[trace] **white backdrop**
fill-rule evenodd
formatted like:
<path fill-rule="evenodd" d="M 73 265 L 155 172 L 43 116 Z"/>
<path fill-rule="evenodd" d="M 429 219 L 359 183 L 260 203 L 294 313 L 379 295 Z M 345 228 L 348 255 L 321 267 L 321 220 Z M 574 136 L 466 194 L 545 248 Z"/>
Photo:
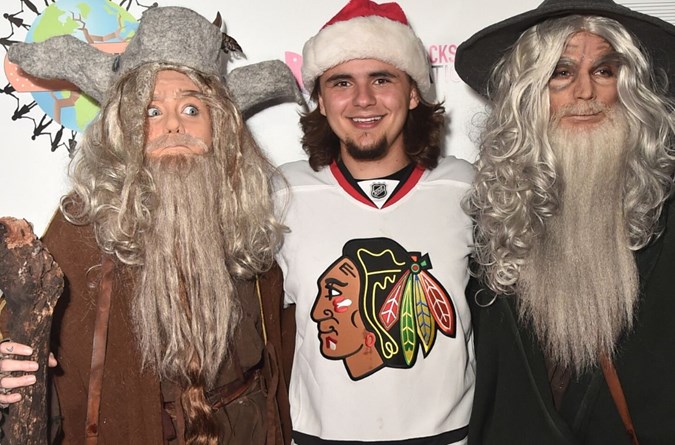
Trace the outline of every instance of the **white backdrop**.
<path fill-rule="evenodd" d="M 0 127 L 3 131 L 0 146 L 0 216 L 12 216 L 25 218 L 34 224 L 36 233 L 42 234 L 58 204 L 59 197 L 69 189 L 66 175 L 69 156 L 66 143 L 74 134 L 67 128 L 59 132 L 61 126 L 54 122 L 41 129 L 49 120 L 38 106 L 31 107 L 33 99 L 30 93 L 13 92 L 3 70 L 0 74 Z M 474 141 L 476 130 L 472 123 L 485 106 L 460 80 L 454 70 L 454 51 L 457 45 L 482 27 L 537 6 L 540 0 L 522 0 L 518 2 L 505 2 L 497 0 L 399 0 L 412 25 L 427 47 L 433 67 L 438 99 L 444 99 L 450 123 L 450 132 L 446 141 L 446 153 L 473 161 L 475 154 Z M 209 18 L 215 18 L 217 12 L 221 13 L 227 33 L 237 39 L 247 58 L 233 61 L 229 68 L 271 59 L 285 60 L 293 70 L 297 67 L 304 42 L 310 37 L 345 4 L 347 0 L 158 0 L 159 6 L 187 6 Z M 300 133 L 298 122 L 299 107 L 293 104 L 284 104 L 264 111 L 250 119 L 249 123 L 257 140 L 275 164 L 303 158 L 304 154 L 299 143 Z M 0 5 L 0 42 L 4 47 L 13 41 L 24 41 L 29 27 L 53 0 L 1 0 Z M 619 3 L 667 19 L 674 18 L 675 2 L 638 1 Z M 78 0 L 94 7 L 108 1 L 122 6 L 138 20 L 143 9 L 139 4 L 152 3 L 148 0 Z M 5 58 L 5 50 L 0 49 L 0 57 Z M 68 0 L 56 0 L 57 5 Z M 189 33 L 189 29 L 176 31 Z"/>

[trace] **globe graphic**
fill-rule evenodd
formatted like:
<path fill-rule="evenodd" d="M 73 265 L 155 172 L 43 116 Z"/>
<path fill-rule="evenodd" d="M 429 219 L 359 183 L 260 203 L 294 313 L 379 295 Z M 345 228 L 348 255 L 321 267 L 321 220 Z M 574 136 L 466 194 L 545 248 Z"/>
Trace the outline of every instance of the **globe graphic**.
<path fill-rule="evenodd" d="M 129 40 L 136 32 L 139 23 L 130 13 L 118 5 L 108 0 L 58 0 L 44 9 L 32 25 L 26 37 L 26 42 L 40 42 L 57 35 L 71 35 L 87 42 L 85 31 L 90 36 L 96 36 L 96 40 L 102 43 L 117 43 Z M 76 131 L 82 132 L 98 113 L 100 107 L 91 99 L 83 93 L 66 91 L 33 93 L 33 97 L 42 110 L 53 119 L 59 121 L 55 116 L 56 102 L 64 103 L 68 105 L 60 107 L 60 122 L 65 127 Z M 62 63 L 68 64 L 68 56 L 65 55 Z"/>

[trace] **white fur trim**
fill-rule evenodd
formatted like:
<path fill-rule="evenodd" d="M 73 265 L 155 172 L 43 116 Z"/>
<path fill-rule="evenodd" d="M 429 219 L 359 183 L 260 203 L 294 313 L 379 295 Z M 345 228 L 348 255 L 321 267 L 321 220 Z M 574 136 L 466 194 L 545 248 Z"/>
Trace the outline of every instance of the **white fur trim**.
<path fill-rule="evenodd" d="M 313 90 L 316 79 L 327 70 L 341 63 L 355 59 L 376 59 L 392 65 L 405 72 L 415 80 L 423 98 L 428 101 L 432 101 L 432 90 L 430 80 L 430 66 L 427 52 L 423 44 L 410 27 L 398 22 L 377 16 L 355 18 L 335 23 L 323 29 L 316 35 L 306 42 L 303 49 L 302 77 L 305 88 L 310 92 Z"/>

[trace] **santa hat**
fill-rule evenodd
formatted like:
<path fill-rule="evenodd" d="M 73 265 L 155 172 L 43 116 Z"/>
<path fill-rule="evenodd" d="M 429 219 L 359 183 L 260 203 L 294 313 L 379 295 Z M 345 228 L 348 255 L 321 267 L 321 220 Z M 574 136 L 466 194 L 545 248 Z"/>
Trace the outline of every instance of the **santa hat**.
<path fill-rule="evenodd" d="M 305 88 L 309 91 L 313 90 L 316 79 L 327 70 L 344 62 L 356 59 L 375 59 L 388 63 L 405 72 L 415 81 L 424 100 L 432 101 L 430 66 L 427 52 L 422 42 L 409 25 L 404 12 L 396 2 L 380 4 L 367 0 L 351 0 L 343 9 L 323 26 L 321 30 L 304 45 L 303 54 L 302 76 Z"/>

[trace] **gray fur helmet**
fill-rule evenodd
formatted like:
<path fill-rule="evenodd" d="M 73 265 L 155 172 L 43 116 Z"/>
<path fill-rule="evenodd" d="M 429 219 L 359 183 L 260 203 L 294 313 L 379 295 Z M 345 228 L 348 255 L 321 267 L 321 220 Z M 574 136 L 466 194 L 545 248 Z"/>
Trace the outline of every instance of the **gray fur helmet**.
<path fill-rule="evenodd" d="M 226 73 L 228 42 L 234 41 L 220 31 L 219 27 L 194 11 L 183 7 L 153 7 L 143 13 L 137 32 L 130 40 L 125 51 L 120 54 L 105 53 L 70 35 L 57 36 L 38 43 L 16 43 L 8 49 L 8 59 L 30 75 L 41 78 L 68 80 L 100 104 L 105 103 L 108 92 L 115 81 L 125 73 L 145 63 L 155 62 L 186 66 L 207 74 L 217 75 L 223 78 L 234 100 L 243 114 L 250 115 L 267 105 L 295 100 L 298 104 L 304 104 L 304 100 L 289 68 L 279 60 L 266 61 L 234 69 L 230 74 Z M 69 62 L 62 62 L 67 53 Z"/>

